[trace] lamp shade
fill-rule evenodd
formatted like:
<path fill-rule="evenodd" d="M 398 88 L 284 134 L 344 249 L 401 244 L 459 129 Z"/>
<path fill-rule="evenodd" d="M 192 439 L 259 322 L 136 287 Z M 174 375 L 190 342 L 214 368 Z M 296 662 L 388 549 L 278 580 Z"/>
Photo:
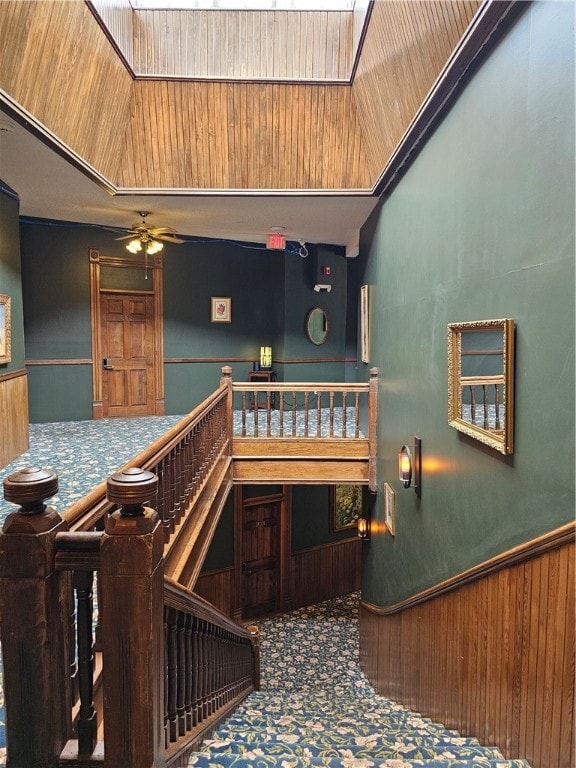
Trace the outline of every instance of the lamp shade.
<path fill-rule="evenodd" d="M 260 368 L 270 368 L 272 365 L 272 348 L 269 346 L 260 346 Z"/>
<path fill-rule="evenodd" d="M 410 488 L 412 477 L 412 458 L 410 450 L 407 446 L 404 445 L 399 453 L 398 458 L 399 479 L 403 484 L 405 488 Z"/>

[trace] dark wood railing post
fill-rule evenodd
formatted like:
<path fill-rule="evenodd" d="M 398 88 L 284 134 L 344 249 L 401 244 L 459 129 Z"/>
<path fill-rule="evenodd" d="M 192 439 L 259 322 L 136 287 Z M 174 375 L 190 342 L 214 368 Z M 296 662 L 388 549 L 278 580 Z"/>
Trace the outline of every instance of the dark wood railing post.
<path fill-rule="evenodd" d="M 163 592 L 164 577 L 163 558 L 164 537 L 159 517 L 155 511 L 143 504 L 155 496 L 158 480 L 153 473 L 137 468 L 128 468 L 111 476 L 107 483 L 107 498 L 123 508 L 112 513 L 107 520 L 101 548 L 101 582 L 105 597 L 105 605 L 102 618 L 102 642 L 104 658 L 104 715 L 106 768 L 153 768 L 164 764 L 164 695 Z"/>
<path fill-rule="evenodd" d="M 369 423 L 368 427 L 369 449 L 369 488 L 373 493 L 377 492 L 376 462 L 377 452 L 377 413 L 378 391 L 378 369 L 374 367 L 370 369 L 369 392 Z"/>
<path fill-rule="evenodd" d="M 22 505 L 19 510 L 9 514 L 5 521 L 0 539 L 0 634 L 2 645 L 6 703 L 7 765 L 16 768 L 52 768 L 57 765 L 60 754 L 71 733 L 70 639 L 68 630 L 71 607 L 71 583 L 70 574 L 54 571 L 55 538 L 57 533 L 67 529 L 67 524 L 53 508 L 44 505 L 44 500 L 53 496 L 58 490 L 58 477 L 52 470 L 27 468 L 9 476 L 4 482 L 4 495 L 6 500 Z"/>
<path fill-rule="evenodd" d="M 226 411 L 226 430 L 229 443 L 229 448 L 228 453 L 230 454 L 232 450 L 233 426 L 233 411 L 234 407 L 233 400 L 233 393 L 232 368 L 229 366 L 222 366 L 221 373 L 220 386 L 226 385 L 228 389 Z"/>

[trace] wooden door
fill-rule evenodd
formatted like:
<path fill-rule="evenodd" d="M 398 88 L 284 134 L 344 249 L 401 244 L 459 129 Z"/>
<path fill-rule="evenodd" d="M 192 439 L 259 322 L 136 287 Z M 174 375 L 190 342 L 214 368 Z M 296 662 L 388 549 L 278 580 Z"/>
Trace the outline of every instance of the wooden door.
<path fill-rule="evenodd" d="M 241 565 L 242 617 L 249 618 L 271 613 L 279 609 L 280 590 L 281 518 L 281 500 L 267 501 L 257 501 L 252 498 L 249 502 L 245 502 L 242 509 L 242 561 Z"/>
<path fill-rule="evenodd" d="M 102 353 L 103 417 L 129 417 L 153 415 L 155 402 L 154 310 L 153 296 L 147 295 L 101 292 L 100 297 L 101 336 L 100 347 Z"/>

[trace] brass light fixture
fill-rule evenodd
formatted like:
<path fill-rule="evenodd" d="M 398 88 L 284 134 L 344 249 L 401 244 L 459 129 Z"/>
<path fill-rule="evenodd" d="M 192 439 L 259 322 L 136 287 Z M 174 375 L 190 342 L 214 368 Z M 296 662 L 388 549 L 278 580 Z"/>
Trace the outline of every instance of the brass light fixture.
<path fill-rule="evenodd" d="M 413 487 L 418 497 L 421 498 L 421 438 L 414 436 L 414 445 L 410 446 L 404 445 L 398 455 L 398 462 L 399 478 L 405 488 Z"/>

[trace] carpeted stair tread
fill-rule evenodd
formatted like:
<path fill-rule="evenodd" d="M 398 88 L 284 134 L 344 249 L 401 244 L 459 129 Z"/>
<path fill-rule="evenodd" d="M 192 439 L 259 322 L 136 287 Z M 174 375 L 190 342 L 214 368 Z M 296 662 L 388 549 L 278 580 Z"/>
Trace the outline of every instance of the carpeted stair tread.
<path fill-rule="evenodd" d="M 311 741 L 324 747 L 338 746 L 350 744 L 360 744 L 369 743 L 375 746 L 388 744 L 391 739 L 398 740 L 404 740 L 414 737 L 428 737 L 432 735 L 428 732 L 402 729 L 394 732 L 390 731 L 379 733 L 372 733 L 367 736 L 354 734 L 344 735 L 327 731 L 323 733 L 313 732 L 292 734 L 288 733 L 276 733 L 272 731 L 250 731 L 218 730 L 213 737 L 218 740 L 234 738 L 253 744 L 262 743 L 286 742 L 289 737 L 294 741 Z M 439 734 L 440 739 L 444 734 Z"/>
<path fill-rule="evenodd" d="M 420 759 L 443 758 L 464 759 L 480 758 L 503 759 L 502 753 L 495 747 L 484 747 L 477 744 L 465 744 L 466 739 L 461 739 L 459 744 L 445 742 L 439 739 L 433 744 L 431 739 L 426 743 L 407 742 L 400 740 L 390 740 L 389 744 L 375 745 L 369 742 L 364 745 L 350 744 L 325 747 L 312 742 L 308 743 L 299 741 L 295 743 L 275 742 L 251 743 L 228 739 L 220 741 L 208 740 L 203 743 L 201 751 L 213 754 L 244 754 L 248 753 L 261 754 L 287 755 L 299 757 L 320 757 L 324 759 L 338 757 L 350 757 L 369 759 L 375 758 Z"/>
<path fill-rule="evenodd" d="M 360 671 L 358 658 L 357 605 L 348 597 L 323 605 L 297 611 L 261 622 L 262 690 L 250 694 L 234 712 L 189 759 L 190 768 L 333 768 L 529 768 L 527 761 L 505 759 L 497 746 L 482 746 L 477 739 L 464 736 L 405 706 L 377 694 Z"/>
<path fill-rule="evenodd" d="M 434 758 L 430 759 L 416 759 L 407 761 L 403 760 L 400 765 L 398 759 L 370 759 L 349 757 L 331 758 L 327 759 L 311 757 L 298 758 L 293 756 L 249 753 L 245 755 L 206 754 L 196 753 L 190 759 L 188 768 L 248 768 L 311 768 L 315 766 L 323 766 L 327 768 L 460 768 L 529 768 L 528 763 L 523 760 L 489 759 L 475 758 L 468 760 Z"/>

